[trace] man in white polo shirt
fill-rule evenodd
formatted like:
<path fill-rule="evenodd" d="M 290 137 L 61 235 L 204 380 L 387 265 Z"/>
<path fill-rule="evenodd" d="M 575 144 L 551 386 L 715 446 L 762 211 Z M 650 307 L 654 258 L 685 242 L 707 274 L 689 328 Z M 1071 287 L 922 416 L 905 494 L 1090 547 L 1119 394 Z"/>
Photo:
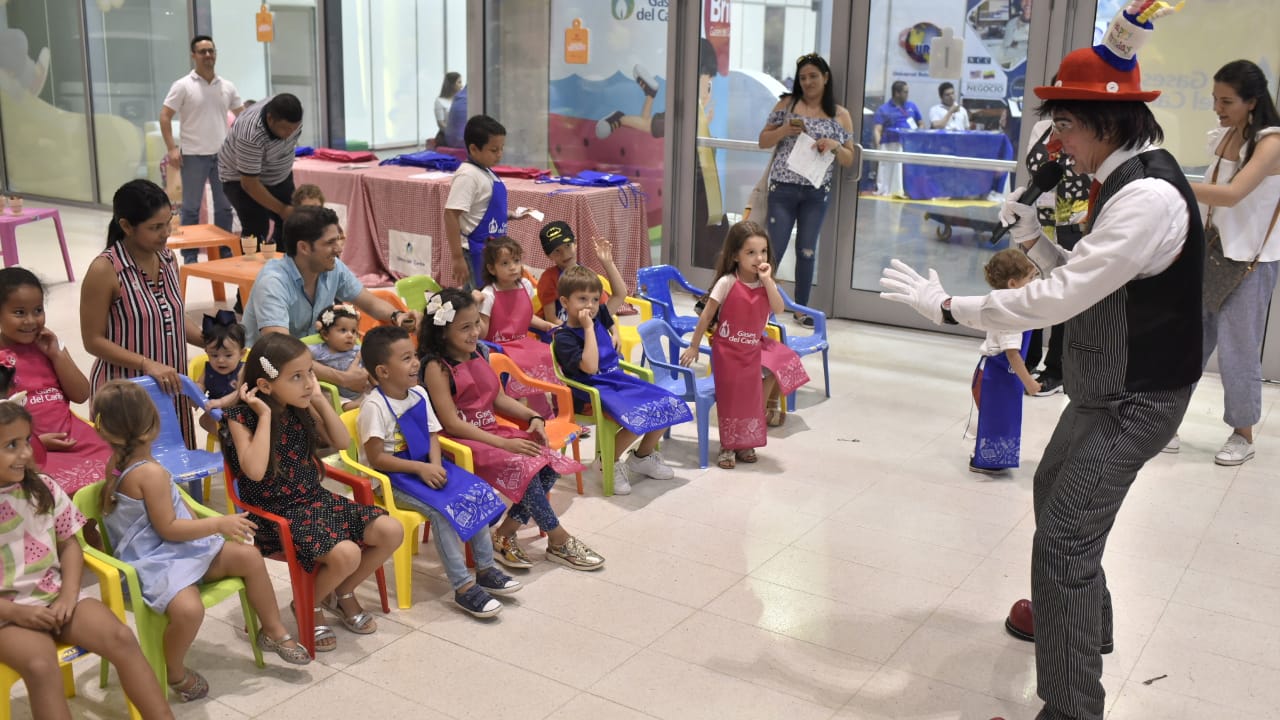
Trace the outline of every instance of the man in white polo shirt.
<path fill-rule="evenodd" d="M 303 111 L 300 100 L 292 94 L 282 93 L 254 105 L 239 115 L 227 135 L 218 156 L 219 173 L 225 193 L 239 216 L 242 237 L 256 237 L 261 242 L 266 239 L 270 222 L 275 221 L 273 236 L 279 244 L 284 219 L 290 214 L 294 183 L 292 171 L 295 150 L 301 132 Z"/>
<path fill-rule="evenodd" d="M 170 171 L 180 169 L 183 189 L 181 220 L 183 225 L 196 224 L 207 181 L 211 187 L 213 222 L 230 233 L 233 220 L 232 210 L 218 176 L 217 156 L 227 133 L 227 113 L 240 114 L 244 108 L 235 86 L 230 81 L 215 75 L 216 47 L 208 35 L 197 35 L 189 42 L 194 70 L 173 83 L 164 101 L 160 116 L 160 130 L 168 151 Z M 183 250 L 184 262 L 197 262 L 198 250 Z M 171 123 L 176 114 L 180 121 L 179 142 L 175 142 Z M 223 248 L 224 255 L 230 254 Z"/>

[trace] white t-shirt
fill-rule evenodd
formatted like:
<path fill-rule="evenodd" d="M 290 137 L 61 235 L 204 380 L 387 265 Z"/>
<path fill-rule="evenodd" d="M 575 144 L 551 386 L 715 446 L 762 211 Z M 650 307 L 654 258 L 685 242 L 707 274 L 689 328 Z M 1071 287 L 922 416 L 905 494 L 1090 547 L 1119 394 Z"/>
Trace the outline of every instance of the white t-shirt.
<path fill-rule="evenodd" d="M 709 293 L 710 298 L 715 300 L 722 305 L 737 278 L 735 273 L 730 273 L 719 278 Z M 762 283 L 758 280 L 754 282 L 743 283 L 749 288 L 753 289 L 761 287 Z"/>
<path fill-rule="evenodd" d="M 496 176 L 490 170 L 482 168 L 471 162 L 465 162 L 460 165 L 453 178 L 445 209 L 462 211 L 459 221 L 463 247 L 468 247 L 467 235 L 475 229 L 485 214 L 493 193 L 493 186 Z"/>
<path fill-rule="evenodd" d="M 940 129 L 958 131 L 968 131 L 970 123 L 967 111 L 962 105 L 955 112 L 945 126 Z M 930 110 L 929 114 L 930 126 L 946 117 L 948 111 L 948 107 L 941 104 L 936 104 Z"/>
<path fill-rule="evenodd" d="M 481 291 L 483 298 L 480 304 L 479 311 L 481 315 L 488 316 L 492 316 L 492 310 L 495 299 L 495 288 L 494 284 L 487 284 Z M 536 296 L 536 291 L 532 283 L 526 278 L 522 277 L 520 281 L 521 286 L 525 289 L 532 301 Z"/>
<path fill-rule="evenodd" d="M 176 113 L 180 122 L 179 145 L 183 155 L 217 155 L 227 135 L 227 112 L 243 107 L 243 102 L 234 85 L 229 81 L 216 75 L 210 84 L 193 71 L 174 82 L 164 100 L 163 105 Z"/>
<path fill-rule="evenodd" d="M 1280 261 L 1280 221 L 1273 227 L 1271 221 L 1280 197 L 1280 175 L 1272 174 L 1264 177 L 1259 185 L 1233 207 L 1218 207 L 1212 209 L 1212 221 L 1220 230 L 1223 253 L 1227 258 L 1250 263 L 1261 250 L 1260 262 Z M 1238 158 L 1217 158 L 1218 147 L 1227 130 L 1220 127 L 1210 131 L 1208 146 L 1214 163 L 1221 163 L 1216 184 L 1220 186 L 1228 185 L 1238 170 L 1248 148 L 1242 144 Z M 1273 127 L 1259 130 L 1253 142 L 1272 134 L 1280 133 L 1280 128 Z M 1212 179 L 1214 165 L 1211 163 L 1205 174 L 1206 182 Z M 1200 204 L 1202 220 L 1208 217 L 1207 206 Z"/>
<path fill-rule="evenodd" d="M 1021 350 L 1023 332 L 1007 332 L 989 331 L 980 349 L 981 354 L 988 357 L 1000 354 L 1007 350 Z"/>
<path fill-rule="evenodd" d="M 434 115 L 439 129 L 443 130 L 446 127 L 449 111 L 452 104 L 452 98 L 437 97 L 434 102 Z"/>
<path fill-rule="evenodd" d="M 384 442 L 384 452 L 395 453 L 406 449 L 406 443 L 398 428 L 397 417 L 402 415 L 420 400 L 426 404 L 428 427 L 430 433 L 438 433 L 443 429 L 434 412 L 425 389 L 420 386 L 413 386 L 404 399 L 398 399 L 387 397 L 376 389 L 370 393 L 361 407 L 357 421 L 357 429 L 359 436 L 359 461 L 367 465 L 368 459 L 365 450 L 365 442 L 374 437 L 381 438 Z"/>

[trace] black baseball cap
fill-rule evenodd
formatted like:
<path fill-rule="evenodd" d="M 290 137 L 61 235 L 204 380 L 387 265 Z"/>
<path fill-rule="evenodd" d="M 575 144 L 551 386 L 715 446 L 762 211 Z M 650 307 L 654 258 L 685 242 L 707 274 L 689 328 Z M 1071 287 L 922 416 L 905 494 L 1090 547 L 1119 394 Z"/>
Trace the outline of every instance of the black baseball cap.
<path fill-rule="evenodd" d="M 540 241 L 545 254 L 549 256 L 562 245 L 572 243 L 576 241 L 573 231 L 567 222 L 561 221 L 553 221 L 544 226 L 540 232 Z"/>

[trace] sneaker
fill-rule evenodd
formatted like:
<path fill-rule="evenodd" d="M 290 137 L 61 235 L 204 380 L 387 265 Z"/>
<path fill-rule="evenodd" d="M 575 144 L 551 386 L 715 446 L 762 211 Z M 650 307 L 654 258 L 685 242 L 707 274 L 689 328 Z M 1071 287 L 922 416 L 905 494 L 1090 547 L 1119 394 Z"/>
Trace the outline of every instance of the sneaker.
<path fill-rule="evenodd" d="M 999 476 L 1006 473 L 1008 469 L 1000 468 L 989 468 L 977 466 L 974 463 L 972 458 L 969 463 L 969 470 L 972 472 L 992 476 Z"/>
<path fill-rule="evenodd" d="M 641 88 L 645 95 L 649 97 L 656 97 L 658 90 L 658 82 L 656 77 L 640 64 L 636 64 L 633 69 L 633 76 L 637 83 Z"/>
<path fill-rule="evenodd" d="M 628 495 L 633 490 L 629 481 L 627 466 L 627 462 L 615 462 L 613 469 L 613 482 L 612 487 L 614 495 Z"/>
<path fill-rule="evenodd" d="M 511 596 L 522 589 L 522 584 L 495 567 L 491 567 L 477 572 L 476 579 L 477 585 L 492 595 L 501 596 Z"/>
<path fill-rule="evenodd" d="M 492 543 L 495 551 L 495 559 L 506 567 L 518 569 L 527 569 L 532 567 L 533 563 L 519 546 L 514 533 L 508 536 L 502 536 L 495 532 L 492 539 Z"/>
<path fill-rule="evenodd" d="M 1214 462 L 1221 466 L 1238 466 L 1253 458 L 1255 454 L 1253 444 L 1237 433 L 1233 433 L 1228 439 L 1220 451 L 1215 455 Z"/>
<path fill-rule="evenodd" d="M 1061 378 L 1041 374 L 1038 380 L 1042 388 L 1034 395 L 1037 397 L 1045 397 L 1057 394 L 1063 392 L 1063 382 Z"/>
<path fill-rule="evenodd" d="M 621 120 L 624 115 L 622 111 L 616 111 L 606 117 L 598 121 L 596 128 L 596 134 L 599 139 L 606 139 L 616 130 L 621 126 Z"/>
<path fill-rule="evenodd" d="M 1180 438 L 1176 433 L 1166 444 L 1161 450 L 1162 453 L 1175 454 L 1180 453 Z"/>
<path fill-rule="evenodd" d="M 547 559 L 565 566 L 571 569 L 583 571 L 593 571 L 602 568 L 605 562 L 604 558 L 596 553 L 575 537 L 571 536 L 563 546 L 555 546 L 548 543 L 546 553 Z"/>
<path fill-rule="evenodd" d="M 654 451 L 644 457 L 637 456 L 633 451 L 625 461 L 625 466 L 629 472 L 660 480 L 669 480 L 675 477 L 674 471 L 666 465 L 658 451 Z"/>
<path fill-rule="evenodd" d="M 478 585 L 473 585 L 465 591 L 455 592 L 454 601 L 462 610 L 477 618 L 486 618 L 496 616 L 502 609 L 502 604 L 495 599 L 491 595 Z"/>

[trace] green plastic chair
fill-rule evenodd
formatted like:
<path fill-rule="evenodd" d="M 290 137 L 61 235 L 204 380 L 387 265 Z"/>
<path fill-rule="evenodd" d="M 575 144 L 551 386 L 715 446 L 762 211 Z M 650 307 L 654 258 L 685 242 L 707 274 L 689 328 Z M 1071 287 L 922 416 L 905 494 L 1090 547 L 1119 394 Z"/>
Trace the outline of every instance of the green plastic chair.
<path fill-rule="evenodd" d="M 163 635 L 168 623 L 168 616 L 153 611 L 145 603 L 136 570 L 130 565 L 112 556 L 110 542 L 102 520 L 100 500 L 105 481 L 99 481 L 78 491 L 72 499 L 77 508 L 88 518 L 97 522 L 106 553 L 86 543 L 82 530 L 77 536 L 84 553 L 119 572 L 123 577 L 127 591 L 125 601 L 134 616 L 134 622 L 140 646 L 163 688 L 168 693 L 167 670 L 163 647 Z M 256 666 L 262 669 L 265 665 L 258 639 L 258 619 L 247 597 L 247 593 L 242 579 L 233 577 L 198 585 L 202 603 L 206 608 L 214 606 L 238 592 Z M 216 517 L 220 514 L 196 502 L 179 486 L 178 493 L 199 518 Z M 105 687 L 108 680 L 108 662 L 102 660 L 100 684 Z"/>
<path fill-rule="evenodd" d="M 613 496 L 613 475 L 616 434 L 621 426 L 606 417 L 597 388 L 570 379 L 564 374 L 556 359 L 553 336 L 552 347 L 553 366 L 557 376 L 566 386 L 586 393 L 590 400 L 590 411 L 586 413 L 575 413 L 574 418 L 581 425 L 592 424 L 596 426 L 595 438 L 596 450 L 602 466 L 602 489 L 605 496 Z M 651 370 L 637 366 L 624 360 L 620 360 L 619 365 L 625 371 L 647 382 L 653 383 L 653 374 Z"/>
<path fill-rule="evenodd" d="M 402 278 L 396 281 L 395 287 L 396 292 L 410 310 L 421 313 L 426 309 L 426 292 L 440 292 L 442 288 L 433 278 L 427 275 L 417 275 Z"/>
<path fill-rule="evenodd" d="M 322 390 L 330 397 L 331 403 L 335 410 L 340 416 L 343 411 L 343 399 L 340 394 L 338 388 L 334 384 L 323 381 L 319 381 Z M 300 338 L 302 342 L 307 345 L 318 345 L 323 343 L 323 338 L 317 333 Z"/>

